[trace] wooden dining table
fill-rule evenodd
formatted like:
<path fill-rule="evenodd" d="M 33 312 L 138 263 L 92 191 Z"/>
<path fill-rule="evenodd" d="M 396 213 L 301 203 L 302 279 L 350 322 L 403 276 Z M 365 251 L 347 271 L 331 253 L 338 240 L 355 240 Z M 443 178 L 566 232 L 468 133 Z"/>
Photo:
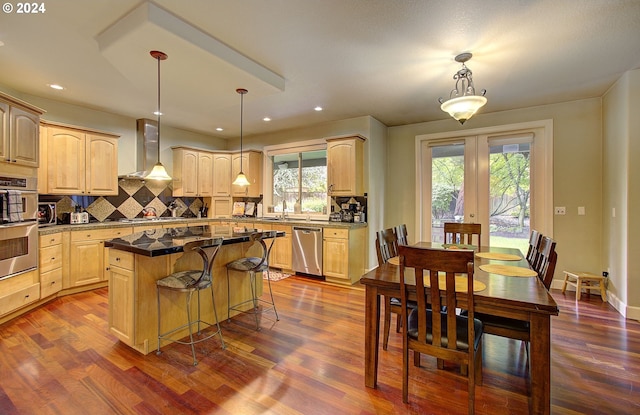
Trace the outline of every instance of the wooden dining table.
<path fill-rule="evenodd" d="M 550 414 L 550 375 L 550 317 L 559 314 L 558 306 L 538 277 L 511 276 L 482 271 L 481 266 L 488 264 L 531 269 L 529 264 L 518 249 L 493 247 L 481 247 L 475 254 L 474 280 L 481 282 L 483 289 L 474 292 L 475 312 L 512 318 L 529 322 L 530 338 L 530 380 L 529 413 L 534 414 Z M 360 281 L 365 287 L 365 386 L 376 389 L 380 330 L 380 296 L 400 297 L 399 266 L 393 263 L 386 263 L 364 274 Z M 477 257 L 479 252 L 500 256 L 505 254 L 521 258 L 517 260 L 500 260 Z M 451 249 L 451 247 L 436 242 L 419 242 L 412 246 L 418 247 Z M 411 284 L 411 278 L 407 282 Z"/>

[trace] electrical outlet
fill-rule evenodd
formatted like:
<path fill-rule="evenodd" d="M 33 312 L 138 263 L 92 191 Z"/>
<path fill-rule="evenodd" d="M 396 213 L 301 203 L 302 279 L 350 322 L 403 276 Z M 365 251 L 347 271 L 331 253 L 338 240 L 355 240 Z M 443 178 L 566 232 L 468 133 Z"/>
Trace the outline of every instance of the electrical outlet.
<path fill-rule="evenodd" d="M 554 211 L 555 215 L 565 215 L 566 213 L 566 207 L 555 207 Z"/>

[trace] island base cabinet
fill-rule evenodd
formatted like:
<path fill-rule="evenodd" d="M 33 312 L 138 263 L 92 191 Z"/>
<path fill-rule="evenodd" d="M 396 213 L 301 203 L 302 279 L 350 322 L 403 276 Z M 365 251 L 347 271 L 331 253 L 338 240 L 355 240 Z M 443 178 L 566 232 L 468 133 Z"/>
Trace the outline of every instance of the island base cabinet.
<path fill-rule="evenodd" d="M 191 269 L 202 269 L 202 261 L 196 253 L 182 253 L 153 257 L 144 256 L 114 249 L 109 249 L 109 329 L 118 339 L 139 352 L 145 355 L 157 350 L 158 321 L 156 281 L 165 277 L 171 273 Z M 247 242 L 222 246 L 214 263 L 213 276 L 213 286 L 217 315 L 220 322 L 227 321 L 229 299 L 233 304 L 250 298 L 251 294 L 248 275 L 231 274 L 231 287 L 228 298 L 227 286 L 226 263 L 247 255 L 257 255 Z M 161 331 L 165 332 L 186 323 L 186 294 L 162 291 L 160 296 L 161 316 Z M 210 293 L 208 289 L 200 293 L 202 309 L 201 315 L 205 321 L 212 323 L 216 322 L 211 305 Z M 195 292 L 192 301 L 192 315 L 196 317 L 197 295 Z M 187 328 L 174 334 L 176 339 L 188 336 Z M 258 293 L 262 294 L 262 275 L 257 275 Z M 163 341 L 161 346 L 168 344 Z"/>

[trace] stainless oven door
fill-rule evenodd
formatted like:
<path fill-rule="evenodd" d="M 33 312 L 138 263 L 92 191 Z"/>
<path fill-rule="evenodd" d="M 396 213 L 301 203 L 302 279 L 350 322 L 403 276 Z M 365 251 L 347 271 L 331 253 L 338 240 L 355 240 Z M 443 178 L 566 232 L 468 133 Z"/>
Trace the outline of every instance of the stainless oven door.
<path fill-rule="evenodd" d="M 38 226 L 37 221 L 29 221 L 10 224 L 0 225 L 0 279 L 7 278 L 20 273 L 37 268 L 37 248 Z"/>

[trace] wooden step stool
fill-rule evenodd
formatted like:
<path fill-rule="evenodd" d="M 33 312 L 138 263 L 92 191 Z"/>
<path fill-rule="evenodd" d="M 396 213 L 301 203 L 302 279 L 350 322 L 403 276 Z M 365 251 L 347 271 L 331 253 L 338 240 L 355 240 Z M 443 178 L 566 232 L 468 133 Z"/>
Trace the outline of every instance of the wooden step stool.
<path fill-rule="evenodd" d="M 565 277 L 562 292 L 564 294 L 568 284 L 576 288 L 576 300 L 580 300 L 581 292 L 582 288 L 587 289 L 585 290 L 599 289 L 602 301 L 606 302 L 606 291 L 605 287 L 606 277 L 600 276 L 585 272 L 574 272 L 564 271 Z"/>

